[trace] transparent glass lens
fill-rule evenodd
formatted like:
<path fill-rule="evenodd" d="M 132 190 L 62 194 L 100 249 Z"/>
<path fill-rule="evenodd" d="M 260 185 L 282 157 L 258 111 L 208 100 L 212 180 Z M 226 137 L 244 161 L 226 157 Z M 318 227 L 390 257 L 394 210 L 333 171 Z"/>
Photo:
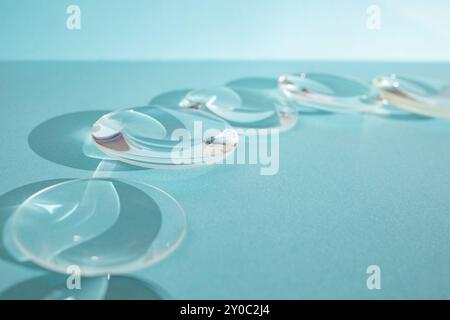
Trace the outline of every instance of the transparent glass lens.
<path fill-rule="evenodd" d="M 203 110 L 220 117 L 236 128 L 245 128 L 260 129 L 277 128 L 283 130 L 291 129 L 295 124 L 298 118 L 298 114 L 295 108 L 289 105 L 287 101 L 283 97 L 265 91 L 240 88 L 231 88 L 224 86 L 202 89 L 198 89 L 191 91 L 184 97 L 180 103 L 180 107 L 187 109 Z"/>
<path fill-rule="evenodd" d="M 150 105 L 146 106 L 120 110 L 109 113 L 100 118 L 92 127 L 92 137 L 97 147 L 111 158 L 135 165 L 147 167 L 171 167 L 203 165 L 220 161 L 235 150 L 238 142 L 238 135 L 226 122 L 219 118 L 203 112 L 195 112 L 195 110 L 174 109 Z"/>
<path fill-rule="evenodd" d="M 373 93 L 370 87 L 358 81 L 330 74 L 318 73 L 299 73 L 279 76 L 278 85 L 281 91 L 288 97 L 302 106 L 335 112 L 372 112 L 381 107 L 383 102 Z"/>
<path fill-rule="evenodd" d="M 18 249 L 33 262 L 45 268 L 66 274 L 70 266 L 78 267 L 84 276 L 124 273 L 155 263 L 171 253 L 183 239 L 186 229 L 186 217 L 181 207 L 170 195 L 150 185 L 121 179 L 93 178 L 72 180 L 53 185 L 36 193 L 22 203 L 12 217 L 11 224 L 11 235 Z"/>
<path fill-rule="evenodd" d="M 381 76 L 374 79 L 373 84 L 380 92 L 383 97 L 391 104 L 408 111 L 422 115 L 436 117 L 450 118 L 450 86 L 434 81 L 425 81 L 409 77 L 399 76 L 394 74 L 389 76 Z"/>

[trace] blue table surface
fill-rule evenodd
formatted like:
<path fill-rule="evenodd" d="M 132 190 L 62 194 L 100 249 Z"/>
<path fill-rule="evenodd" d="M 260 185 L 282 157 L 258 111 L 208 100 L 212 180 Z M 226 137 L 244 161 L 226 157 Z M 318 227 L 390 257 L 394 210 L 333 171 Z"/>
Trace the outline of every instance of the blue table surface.
<path fill-rule="evenodd" d="M 164 171 L 158 170 L 117 171 L 117 176 L 148 182 L 165 190 L 178 200 L 185 210 L 189 219 L 187 236 L 178 249 L 164 261 L 126 276 L 174 299 L 268 299 L 355 298 L 376 299 L 450 298 L 450 121 L 417 117 L 391 118 L 369 115 L 330 114 L 300 115 L 298 126 L 280 136 L 280 167 L 278 175 L 260 176 L 258 165 L 230 165 L 204 169 Z M 86 126 L 101 111 L 146 104 L 153 99 L 164 99 L 164 93 L 189 88 L 217 85 L 248 77 L 276 77 L 282 73 L 300 71 L 323 71 L 356 77 L 368 81 L 374 76 L 391 72 L 439 79 L 450 83 L 450 65 L 437 63 L 299 62 L 194 61 L 190 62 L 78 62 L 0 62 L 0 69 L 0 222 L 2 227 L 18 201 L 49 180 L 91 176 L 97 160 L 83 159 L 79 145 L 66 142 L 54 147 L 53 142 L 69 141 L 42 130 L 42 124 L 55 119 L 65 120 L 55 131 L 73 130 L 78 125 Z M 1 245 L 0 250 L 0 299 L 39 289 L 52 274 L 28 262 L 16 262 Z M 381 267 L 382 290 L 368 290 L 366 267 L 373 264 Z M 49 144 L 35 142 L 32 131 Z"/>

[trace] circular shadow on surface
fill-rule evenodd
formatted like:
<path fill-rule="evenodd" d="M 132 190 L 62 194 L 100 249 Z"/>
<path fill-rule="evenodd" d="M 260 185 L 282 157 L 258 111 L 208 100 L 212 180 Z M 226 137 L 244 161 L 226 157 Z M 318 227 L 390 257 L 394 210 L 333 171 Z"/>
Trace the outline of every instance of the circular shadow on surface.
<path fill-rule="evenodd" d="M 124 276 L 114 276 L 109 279 L 108 289 L 104 298 L 104 300 L 165 300 L 170 299 L 169 295 L 164 289 L 157 285 L 153 283 L 144 281 L 140 279 L 134 277 Z"/>
<path fill-rule="evenodd" d="M 50 222 L 43 220 L 26 217 L 25 224 L 17 223 L 18 216 L 24 215 L 23 211 L 16 211 L 12 206 L 23 210 L 23 202 L 30 201 L 25 190 L 35 189 L 35 185 L 23 187 L 9 193 L 11 198 L 17 198 L 4 201 L 5 207 L 12 207 L 12 212 L 5 219 L 2 235 L 2 248 L 6 256 L 19 262 L 33 262 L 43 268 L 65 273 L 67 268 L 71 265 L 78 265 L 84 273 L 90 275 L 94 273 L 104 275 L 114 272 L 119 273 L 146 257 L 135 269 L 144 267 L 148 265 L 149 249 L 156 241 L 162 225 L 162 209 L 152 196 L 139 188 L 139 184 L 135 186 L 121 180 L 100 178 L 92 180 L 86 179 L 68 179 L 64 182 L 48 185 L 61 190 L 71 190 L 71 192 L 59 193 L 59 197 L 45 197 L 49 189 L 38 189 L 39 195 L 43 195 L 42 203 L 51 204 L 63 209 L 61 213 L 63 218 L 73 213 L 70 225 L 59 224 L 60 220 Z M 83 203 L 87 189 L 90 185 L 86 181 L 98 181 L 101 185 L 97 184 L 95 189 L 89 189 L 94 197 L 96 191 L 106 195 L 102 202 L 106 206 L 112 204 L 111 210 L 95 211 L 100 203 Z M 78 232 L 89 236 L 82 241 L 77 242 L 73 247 L 59 235 Z M 94 264 L 87 258 L 96 255 L 101 257 L 100 261 Z M 82 186 L 79 193 L 76 189 L 63 189 L 73 184 Z M 109 213 L 110 217 L 101 214 L 105 212 L 115 212 L 115 205 L 119 205 L 117 214 Z M 113 188 L 113 195 L 108 194 L 109 189 L 97 188 L 103 185 Z M 74 212 L 71 207 L 74 203 L 82 209 Z M 94 227 L 100 223 L 106 223 L 105 227 L 100 229 Z M 40 186 L 46 186 L 51 181 L 45 181 Z M 65 197 L 73 194 L 75 198 L 71 199 Z M 87 210 L 85 205 L 89 205 L 92 210 Z M 36 193 L 32 193 L 31 199 L 35 198 Z M 118 196 L 117 203 L 113 200 Z M 58 259 L 52 260 L 57 255 Z"/>
<path fill-rule="evenodd" d="M 226 86 L 231 87 L 229 88 L 265 91 L 276 91 L 281 93 L 278 88 L 278 78 L 262 77 L 244 77 L 242 78 L 234 79 L 226 83 Z M 292 104 L 297 108 L 301 116 L 308 115 L 315 115 L 313 116 L 322 115 L 330 115 L 331 113 L 326 111 L 307 107 L 296 102 Z"/>
<path fill-rule="evenodd" d="M 17 264 L 35 269 L 42 269 L 31 262 L 18 250 L 9 236 L 9 227 L 8 222 L 11 216 L 20 205 L 28 198 L 37 192 L 52 185 L 69 180 L 70 179 L 53 179 L 51 180 L 39 181 L 16 188 L 0 196 L 0 259 Z"/>
<path fill-rule="evenodd" d="M 154 97 L 149 101 L 149 105 L 158 105 L 164 107 L 178 108 L 180 101 L 193 89 L 180 89 L 178 90 L 174 90 L 162 93 Z"/>
<path fill-rule="evenodd" d="M 28 143 L 31 149 L 41 157 L 49 161 L 72 168 L 88 170 L 95 170 L 102 160 L 101 157 L 95 157 L 87 156 L 84 151 L 87 146 L 92 149 L 96 149 L 91 144 L 91 127 L 94 122 L 110 111 L 102 110 L 95 110 L 93 111 L 83 111 L 61 115 L 50 119 L 36 126 L 30 133 L 28 137 Z M 136 170 L 144 170 L 144 168 L 133 166 L 118 162 L 114 169 L 119 171 Z"/>
<path fill-rule="evenodd" d="M 162 214 L 158 204 L 147 194 L 136 187 L 118 180 L 112 180 L 121 205 L 118 218 L 108 229 L 87 242 L 65 250 L 64 254 L 70 257 L 84 257 L 93 248 L 101 250 L 104 255 L 118 255 L 117 258 L 131 259 L 135 256 L 140 257 L 148 250 L 148 244 L 154 242 L 158 235 L 162 224 Z M 31 262 L 30 258 L 21 252 L 13 238 L 11 218 L 22 203 L 38 192 L 52 186 L 67 182 L 74 179 L 54 179 L 32 183 L 12 190 L 0 196 L 0 259 L 13 263 L 39 270 L 43 268 Z M 133 244 L 133 246 L 111 246 L 118 238 L 125 243 Z M 47 239 L 44 234 L 43 241 Z"/>
<path fill-rule="evenodd" d="M 70 290 L 67 287 L 67 281 L 68 275 L 64 275 L 55 273 L 51 273 L 42 276 L 26 280 L 16 284 L 6 289 L 0 293 L 0 300 L 161 300 L 170 299 L 169 295 L 164 290 L 154 283 L 144 281 L 135 277 L 123 276 L 114 276 L 109 279 L 107 277 L 81 278 L 80 282 L 81 288 Z"/>
<path fill-rule="evenodd" d="M 226 83 L 226 86 L 233 88 L 240 88 L 258 90 L 272 90 L 278 88 L 278 83 L 276 78 L 262 77 L 245 77 L 243 78 L 235 79 L 230 81 Z"/>

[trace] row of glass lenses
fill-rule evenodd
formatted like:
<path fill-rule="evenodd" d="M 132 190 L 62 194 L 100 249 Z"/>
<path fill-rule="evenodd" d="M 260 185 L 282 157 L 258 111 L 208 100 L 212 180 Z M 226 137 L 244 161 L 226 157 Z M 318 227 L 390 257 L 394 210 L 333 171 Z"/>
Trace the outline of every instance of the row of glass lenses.
<path fill-rule="evenodd" d="M 428 82 L 394 75 L 375 78 L 372 85 L 353 79 L 323 73 L 300 73 L 280 76 L 277 82 L 267 84 L 263 88 L 250 84 L 231 84 L 227 86 L 199 89 L 188 92 L 181 100 L 159 106 L 153 105 L 116 111 L 106 115 L 97 121 L 93 127 L 92 135 L 97 146 L 110 157 L 139 166 L 172 168 L 176 165 L 200 165 L 217 161 L 231 153 L 238 144 L 238 135 L 254 130 L 271 129 L 288 130 L 296 124 L 299 112 L 309 108 L 335 112 L 360 112 L 384 115 L 393 115 L 411 112 L 427 116 L 450 118 L 450 91 L 446 85 Z M 189 137 L 182 146 L 178 141 L 180 137 L 173 134 L 182 128 Z M 206 135 L 201 136 L 195 133 L 208 131 L 208 129 L 217 129 Z M 203 130 L 196 130 L 201 125 Z"/>
<path fill-rule="evenodd" d="M 383 115 L 393 115 L 411 112 L 424 116 L 450 118 L 450 87 L 446 84 L 431 80 L 426 81 L 410 77 L 398 76 L 394 74 L 387 76 L 382 76 L 374 78 L 371 85 L 352 79 L 333 75 L 316 73 L 301 73 L 281 76 L 278 81 L 279 87 L 285 95 L 303 106 L 334 112 L 370 112 Z"/>
<path fill-rule="evenodd" d="M 314 73 L 300 73 L 280 76 L 278 81 L 232 83 L 225 86 L 192 90 L 177 101 L 170 103 L 122 109 L 104 115 L 92 125 L 92 141 L 106 157 L 142 167 L 164 168 L 181 168 L 215 163 L 232 154 L 238 145 L 240 135 L 252 132 L 257 134 L 267 129 L 288 130 L 295 126 L 299 113 L 314 110 L 337 112 L 371 113 L 381 115 L 392 115 L 411 112 L 426 116 L 450 118 L 450 90 L 446 85 L 393 75 L 374 79 L 372 85 L 356 80 L 328 74 Z M 20 252 L 36 263 L 48 269 L 64 273 L 69 265 L 77 265 L 86 276 L 128 272 L 156 262 L 174 250 L 183 238 L 186 230 L 186 218 L 183 210 L 177 201 L 159 189 L 143 183 L 111 178 L 94 178 L 65 181 L 48 187 L 33 195 L 20 205 L 9 226 L 13 242 Z"/>

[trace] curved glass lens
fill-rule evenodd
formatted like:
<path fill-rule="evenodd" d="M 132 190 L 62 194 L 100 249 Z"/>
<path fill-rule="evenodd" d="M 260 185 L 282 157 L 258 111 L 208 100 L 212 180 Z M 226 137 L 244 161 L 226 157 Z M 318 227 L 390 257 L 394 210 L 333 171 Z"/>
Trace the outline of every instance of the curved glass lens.
<path fill-rule="evenodd" d="M 92 128 L 92 137 L 97 147 L 106 154 L 112 158 L 135 165 L 147 167 L 157 167 L 170 168 L 182 166 L 194 166 L 218 162 L 235 150 L 238 142 L 237 133 L 224 121 L 207 113 L 190 110 L 166 108 L 150 105 L 146 106 L 120 110 L 106 114 L 97 121 Z"/>
<path fill-rule="evenodd" d="M 278 84 L 281 91 L 289 98 L 295 101 L 302 106 L 335 112 L 365 112 L 374 111 L 382 106 L 382 101 L 375 95 L 371 91 L 370 87 L 358 81 L 330 74 L 318 73 L 299 73 L 279 76 Z"/>
<path fill-rule="evenodd" d="M 425 81 L 409 77 L 399 76 L 394 74 L 389 76 L 381 76 L 374 79 L 373 84 L 380 92 L 383 97 L 391 104 L 399 108 L 415 113 L 427 116 L 436 117 L 450 118 L 450 86 L 445 84 L 434 81 Z"/>
<path fill-rule="evenodd" d="M 281 130 L 286 130 L 292 128 L 295 124 L 298 118 L 298 114 L 295 108 L 289 105 L 287 101 L 282 97 L 272 93 L 259 90 L 253 90 L 241 88 L 231 88 L 225 87 L 217 87 L 201 89 L 197 89 L 189 92 L 180 102 L 180 107 L 187 109 L 201 109 L 220 117 L 236 128 L 245 128 L 260 129 L 277 128 Z"/>
<path fill-rule="evenodd" d="M 186 229 L 186 217 L 181 207 L 170 195 L 150 185 L 121 179 L 93 178 L 87 179 L 71 180 L 50 186 L 36 193 L 22 203 L 12 217 L 11 224 L 11 235 L 17 246 L 31 261 L 45 268 L 62 273 L 68 272 L 68 267 L 77 267 L 83 276 L 92 276 L 122 273 L 141 268 L 159 261 L 173 251 L 183 239 Z"/>

